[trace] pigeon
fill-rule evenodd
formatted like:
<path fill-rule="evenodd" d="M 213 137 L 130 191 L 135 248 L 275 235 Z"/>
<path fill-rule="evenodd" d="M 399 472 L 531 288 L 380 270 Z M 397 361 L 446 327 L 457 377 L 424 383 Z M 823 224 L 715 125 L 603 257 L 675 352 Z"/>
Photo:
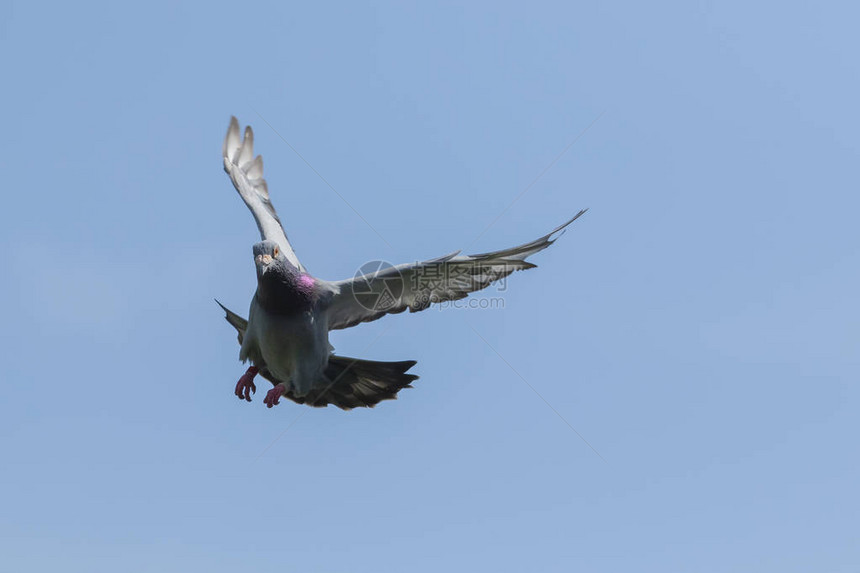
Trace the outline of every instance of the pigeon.
<path fill-rule="evenodd" d="M 408 372 L 417 362 L 413 360 L 386 362 L 365 360 L 336 355 L 329 341 L 329 332 L 376 320 L 388 314 L 422 311 L 434 303 L 459 300 L 517 271 L 536 267 L 527 258 L 551 245 L 585 209 L 546 235 L 520 246 L 482 254 L 462 255 L 457 251 L 438 258 L 394 266 L 381 264 L 362 269 L 351 279 L 328 281 L 312 276 L 295 254 L 271 201 L 263 172 L 262 156 L 254 157 L 252 128 L 247 126 L 241 139 L 238 120 L 232 116 L 222 148 L 224 169 L 256 221 L 262 240 L 252 246 L 258 284 L 246 320 L 217 301 L 226 314 L 226 319 L 238 332 L 240 361 L 252 364 L 235 385 L 235 395 L 241 400 L 251 401 L 251 393 L 256 393 L 255 376 L 260 375 L 274 385 L 263 400 L 268 409 L 279 404 L 281 397 L 317 408 L 331 404 L 346 411 L 358 407 L 372 407 L 384 400 L 395 399 L 400 390 L 409 387 L 419 377 Z"/>

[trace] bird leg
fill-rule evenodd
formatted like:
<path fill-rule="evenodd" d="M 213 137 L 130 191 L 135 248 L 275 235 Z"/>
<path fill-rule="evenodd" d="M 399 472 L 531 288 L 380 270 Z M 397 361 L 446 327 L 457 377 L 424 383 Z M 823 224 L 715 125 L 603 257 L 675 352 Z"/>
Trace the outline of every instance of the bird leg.
<path fill-rule="evenodd" d="M 278 383 L 280 384 L 275 385 L 272 389 L 268 391 L 266 397 L 264 398 L 264 402 L 268 408 L 272 408 L 273 406 L 279 404 L 280 397 L 286 394 L 286 389 L 283 383 Z"/>
<path fill-rule="evenodd" d="M 247 369 L 245 374 L 240 378 L 236 385 L 234 392 L 236 396 L 249 402 L 251 401 L 250 395 L 252 391 L 256 393 L 256 387 L 254 383 L 254 377 L 258 374 L 259 370 L 256 366 L 252 366 Z"/>

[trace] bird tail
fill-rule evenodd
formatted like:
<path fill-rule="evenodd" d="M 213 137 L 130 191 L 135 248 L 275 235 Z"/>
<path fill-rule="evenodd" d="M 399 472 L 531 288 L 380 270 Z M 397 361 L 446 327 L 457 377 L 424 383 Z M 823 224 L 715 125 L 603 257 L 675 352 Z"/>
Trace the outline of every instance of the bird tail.
<path fill-rule="evenodd" d="M 331 356 L 323 374 L 324 378 L 318 388 L 301 397 L 294 397 L 289 391 L 286 396 L 297 403 L 318 407 L 323 407 L 331 404 L 345 410 L 349 410 L 356 407 L 372 407 L 384 400 L 395 399 L 398 392 L 404 388 L 411 388 L 411 384 L 419 376 L 405 373 L 417 362 L 412 360 L 396 362 L 383 362 L 363 360 L 340 356 Z"/>

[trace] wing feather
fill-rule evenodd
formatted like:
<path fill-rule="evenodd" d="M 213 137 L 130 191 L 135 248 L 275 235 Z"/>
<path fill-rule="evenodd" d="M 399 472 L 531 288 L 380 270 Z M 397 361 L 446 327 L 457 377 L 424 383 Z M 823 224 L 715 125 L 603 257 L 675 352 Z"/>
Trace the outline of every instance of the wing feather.
<path fill-rule="evenodd" d="M 270 200 L 266 182 L 263 176 L 263 162 L 261 156 L 253 157 L 253 129 L 248 125 L 245 130 L 244 139 L 240 139 L 240 130 L 237 118 L 232 117 L 222 148 L 224 167 L 234 186 L 254 217 L 262 239 L 276 241 L 288 261 L 300 270 L 305 271 L 289 241 Z"/>
<path fill-rule="evenodd" d="M 459 300 L 518 270 L 533 269 L 536 265 L 524 259 L 549 247 L 568 226 L 586 211 L 582 210 L 567 222 L 540 238 L 516 247 L 477 255 L 458 255 L 459 251 L 438 258 L 416 263 L 408 263 L 386 268 L 346 280 L 331 283 L 337 291 L 328 309 L 329 329 L 340 329 L 350 327 L 360 323 L 376 320 L 387 314 L 396 314 L 404 311 L 417 312 L 425 309 L 434 303 Z"/>

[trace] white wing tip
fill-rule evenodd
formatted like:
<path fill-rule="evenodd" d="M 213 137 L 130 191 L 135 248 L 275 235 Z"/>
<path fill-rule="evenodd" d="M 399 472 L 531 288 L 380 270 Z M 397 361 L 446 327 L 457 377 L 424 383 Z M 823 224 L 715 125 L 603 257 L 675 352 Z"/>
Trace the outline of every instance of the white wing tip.
<path fill-rule="evenodd" d="M 253 160 L 253 146 L 254 138 L 253 131 L 250 125 L 244 129 L 244 138 L 241 146 L 238 152 L 238 157 L 235 158 L 235 162 L 245 170 L 247 164 Z"/>
<path fill-rule="evenodd" d="M 225 159 L 232 158 L 233 153 L 232 152 L 239 147 L 241 143 L 239 135 L 239 124 L 237 118 L 232 115 L 222 147 L 222 154 Z"/>
<path fill-rule="evenodd" d="M 222 152 L 224 163 L 224 168 L 237 184 L 235 177 L 244 175 L 246 180 L 265 197 L 269 197 L 263 176 L 263 163 L 262 156 L 253 157 L 254 136 L 252 126 L 245 126 L 244 137 L 240 137 L 240 126 L 236 117 L 232 115 L 222 147 Z"/>

